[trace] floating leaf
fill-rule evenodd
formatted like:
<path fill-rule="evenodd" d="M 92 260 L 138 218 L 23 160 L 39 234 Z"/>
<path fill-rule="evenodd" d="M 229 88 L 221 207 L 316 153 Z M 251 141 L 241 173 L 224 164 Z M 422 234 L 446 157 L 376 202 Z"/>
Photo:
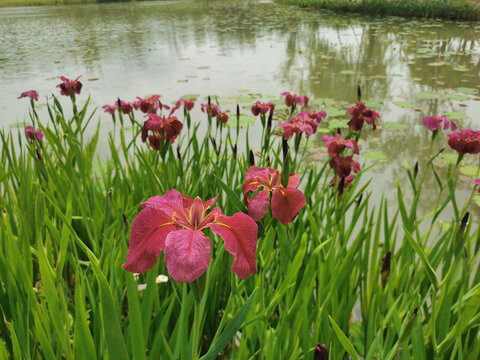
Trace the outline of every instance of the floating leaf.
<path fill-rule="evenodd" d="M 436 99 L 440 98 L 440 96 L 439 94 L 426 92 L 423 92 L 416 94 L 416 98 L 417 97 L 421 99 Z"/>
<path fill-rule="evenodd" d="M 446 94 L 448 95 L 444 95 L 444 99 L 445 98 L 458 101 L 464 101 L 469 99 L 469 97 L 464 95 L 458 94 Z"/>
<path fill-rule="evenodd" d="M 356 74 L 356 72 L 352 70 L 344 70 L 340 71 L 340 74 L 347 75 L 352 75 Z"/>
<path fill-rule="evenodd" d="M 346 110 L 337 108 L 329 107 L 323 109 L 327 114 L 327 115 L 329 118 L 341 116 L 345 116 L 346 112 Z"/>
<path fill-rule="evenodd" d="M 456 164 L 458 157 L 458 155 L 454 153 L 443 153 L 440 155 L 440 159 L 445 162 L 448 163 Z"/>
<path fill-rule="evenodd" d="M 459 65 L 459 66 L 453 68 L 454 71 L 462 72 L 466 72 L 470 71 L 469 69 L 464 66 Z"/>
<path fill-rule="evenodd" d="M 235 98 L 237 102 L 242 103 L 254 103 L 255 101 L 256 100 L 250 97 L 237 97 Z"/>
<path fill-rule="evenodd" d="M 402 123 L 396 122 L 386 122 L 385 124 L 384 122 L 384 127 L 393 130 L 404 130 L 408 128 L 408 125 Z"/>
<path fill-rule="evenodd" d="M 22 128 L 28 125 L 30 123 L 24 122 L 21 122 L 17 123 L 10 125 L 10 128 Z"/>
<path fill-rule="evenodd" d="M 243 128 L 251 126 L 255 123 L 256 119 L 255 117 L 247 115 L 240 115 L 239 124 L 240 128 Z M 237 126 L 237 120 L 236 116 L 232 115 L 231 117 L 230 115 L 228 122 L 225 124 L 229 127 L 236 128 Z"/>
<path fill-rule="evenodd" d="M 324 128 L 318 128 L 317 131 L 317 133 L 330 133 L 331 131 L 330 129 Z M 335 121 L 334 119 L 333 121 Z"/>
<path fill-rule="evenodd" d="M 312 103 L 318 105 L 322 105 L 327 106 L 335 104 L 337 101 L 333 99 L 329 98 L 319 98 L 312 100 Z"/>
<path fill-rule="evenodd" d="M 472 176 L 476 177 L 479 170 L 479 167 L 475 166 L 468 165 L 460 167 L 460 172 L 464 175 L 468 176 Z"/>
<path fill-rule="evenodd" d="M 362 156 L 368 159 L 377 160 L 383 160 L 387 158 L 387 155 L 384 153 L 380 151 L 372 151 L 370 152 L 365 152 L 361 153 Z"/>
<path fill-rule="evenodd" d="M 446 112 L 445 115 L 449 118 L 453 120 L 463 120 L 468 118 L 468 116 L 466 114 L 458 112 L 452 111 L 450 112 Z"/>
<path fill-rule="evenodd" d="M 188 100 L 195 100 L 199 98 L 201 96 L 198 94 L 185 94 L 187 95 L 183 95 L 182 97 Z"/>
<path fill-rule="evenodd" d="M 332 119 L 328 121 L 328 127 L 333 128 L 348 128 L 348 120 L 346 120 Z"/>
<path fill-rule="evenodd" d="M 437 62 L 433 62 L 426 64 L 429 66 L 437 67 L 446 65 L 446 62 L 442 61 L 435 61 Z"/>
<path fill-rule="evenodd" d="M 241 93 L 248 93 L 251 91 L 249 90 L 243 89 L 239 89 L 238 92 Z"/>
<path fill-rule="evenodd" d="M 408 101 L 400 101 L 398 102 L 394 102 L 394 104 L 400 107 L 405 108 L 410 108 L 414 106 L 414 104 Z"/>
<path fill-rule="evenodd" d="M 478 195 L 475 195 L 473 199 L 476 205 L 480 207 L 480 195 L 476 194 Z"/>
<path fill-rule="evenodd" d="M 383 102 L 379 101 L 371 100 L 366 100 L 368 101 L 364 101 L 365 106 L 369 108 L 378 108 L 383 106 L 384 105 Z"/>
<path fill-rule="evenodd" d="M 478 94 L 479 90 L 475 88 L 468 88 L 460 87 L 455 90 L 459 93 L 468 94 L 472 94 L 474 95 Z"/>
<path fill-rule="evenodd" d="M 183 79 L 181 80 L 177 80 L 177 82 L 181 83 L 185 83 L 189 81 L 187 79 Z"/>
<path fill-rule="evenodd" d="M 207 66 L 199 66 L 201 67 L 197 67 L 197 69 L 202 70 L 208 69 L 211 67 Z"/>

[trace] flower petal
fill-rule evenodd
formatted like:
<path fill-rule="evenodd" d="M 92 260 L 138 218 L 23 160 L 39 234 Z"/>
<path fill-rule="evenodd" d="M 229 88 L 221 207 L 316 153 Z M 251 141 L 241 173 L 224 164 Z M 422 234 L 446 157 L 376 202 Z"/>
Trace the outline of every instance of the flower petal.
<path fill-rule="evenodd" d="M 256 194 L 249 200 L 248 207 L 248 215 L 256 221 L 258 221 L 264 217 L 268 210 L 269 204 L 269 190 L 262 190 Z"/>
<path fill-rule="evenodd" d="M 184 202 L 185 198 L 189 200 L 193 203 L 192 199 L 188 198 L 175 189 L 167 191 L 162 197 L 158 195 L 150 198 L 145 202 L 141 203 L 141 206 L 145 208 L 151 207 L 160 209 L 164 211 L 168 215 L 172 216 L 175 211 L 179 211 L 184 209 Z"/>
<path fill-rule="evenodd" d="M 299 185 L 300 181 L 300 178 L 298 174 L 296 173 L 291 173 L 290 175 L 288 184 L 288 188 L 295 188 Z"/>
<path fill-rule="evenodd" d="M 160 253 L 165 246 L 165 240 L 168 234 L 176 229 L 175 225 L 171 224 L 171 217 L 160 209 L 147 207 L 138 214 L 133 223 L 130 237 L 129 248 L 126 263 L 121 267 L 127 270 L 136 273 L 142 273 L 148 270 L 154 266 Z"/>
<path fill-rule="evenodd" d="M 209 264 L 211 253 L 211 242 L 209 238 L 204 235 L 201 231 L 196 231 L 188 229 L 174 231 L 168 234 L 164 251 L 165 255 L 165 263 L 169 273 L 175 281 L 180 282 L 184 281 L 190 283 L 202 275 L 206 270 Z"/>
<path fill-rule="evenodd" d="M 215 223 L 211 223 L 210 227 L 213 232 L 221 236 L 225 243 L 225 249 L 234 256 L 231 269 L 240 279 L 245 279 L 251 274 L 257 274 L 255 251 L 256 252 L 258 229 L 257 225 L 251 217 L 243 213 L 237 213 L 230 217 L 226 216 L 220 216 Z"/>
<path fill-rule="evenodd" d="M 274 217 L 278 220 L 284 225 L 286 225 L 291 222 L 298 213 L 300 209 L 304 207 L 306 200 L 304 195 L 299 189 L 289 188 L 278 189 L 274 190 L 272 196 L 271 205 L 272 203 L 272 213 Z"/>

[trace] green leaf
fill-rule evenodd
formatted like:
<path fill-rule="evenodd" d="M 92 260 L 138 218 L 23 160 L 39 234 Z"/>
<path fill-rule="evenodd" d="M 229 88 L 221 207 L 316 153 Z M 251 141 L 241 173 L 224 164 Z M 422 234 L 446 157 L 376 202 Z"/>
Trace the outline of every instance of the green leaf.
<path fill-rule="evenodd" d="M 343 70 L 339 72 L 340 74 L 347 75 L 352 75 L 356 74 L 356 72 L 352 70 Z"/>
<path fill-rule="evenodd" d="M 360 360 L 359 356 L 355 350 L 352 344 L 334 320 L 329 314 L 328 317 L 336 335 L 338 339 L 342 345 L 344 350 L 348 352 L 348 353 L 352 358 L 354 360 Z"/>
<path fill-rule="evenodd" d="M 256 288 L 249 297 L 246 302 L 239 310 L 230 322 L 226 326 L 224 330 L 217 340 L 213 343 L 208 351 L 205 355 L 200 358 L 200 360 L 212 360 L 216 359 L 217 355 L 225 348 L 241 326 L 247 315 L 250 309 L 252 303 L 254 299 L 256 292 Z M 223 315 L 227 317 L 227 314 Z"/>
<path fill-rule="evenodd" d="M 239 126 L 240 128 L 244 128 L 252 126 L 256 121 L 256 117 L 248 115 L 245 115 L 241 114 L 239 120 Z M 228 120 L 226 124 L 227 127 L 236 128 L 237 126 L 237 120 L 236 115 L 231 115 Z"/>
<path fill-rule="evenodd" d="M 453 153 L 443 153 L 441 154 L 440 155 L 440 159 L 445 162 L 447 163 L 456 164 L 458 157 L 458 155 Z"/>
<path fill-rule="evenodd" d="M 346 114 L 346 110 L 344 109 L 336 108 L 332 107 L 328 107 L 320 110 L 324 110 L 327 114 L 328 119 L 329 118 L 341 116 L 345 116 Z"/>
<path fill-rule="evenodd" d="M 465 94 L 474 95 L 478 94 L 479 90 L 475 88 L 470 88 L 460 87 L 455 89 L 459 93 Z"/>
<path fill-rule="evenodd" d="M 378 108 L 384 106 L 384 103 L 380 101 L 372 100 L 366 100 L 368 101 L 364 101 L 364 105 L 369 108 Z"/>
<path fill-rule="evenodd" d="M 414 106 L 414 104 L 408 101 L 397 101 L 399 102 L 394 102 L 394 104 L 402 108 L 410 108 Z"/>
<path fill-rule="evenodd" d="M 440 95 L 435 93 L 426 92 L 423 92 L 416 94 L 416 98 L 417 97 L 421 99 L 439 99 L 440 97 Z"/>
<path fill-rule="evenodd" d="M 464 95 L 458 94 L 447 94 L 443 96 L 445 97 L 443 98 L 459 101 L 464 101 L 469 99 L 469 97 Z"/>
<path fill-rule="evenodd" d="M 467 165 L 465 166 L 460 167 L 460 171 L 463 175 L 476 177 L 479 170 L 477 169 L 480 169 L 476 166 Z"/>
<path fill-rule="evenodd" d="M 384 128 L 387 128 L 393 130 L 403 130 L 408 129 L 408 125 L 402 123 L 396 122 L 387 122 L 383 124 Z"/>
<path fill-rule="evenodd" d="M 217 175 L 213 175 L 217 178 L 217 180 L 224 191 L 227 197 L 227 199 L 231 201 L 234 206 L 235 209 L 241 212 L 246 212 L 245 206 L 236 193 L 232 190 L 230 186 L 226 185 Z"/>
<path fill-rule="evenodd" d="M 346 120 L 332 119 L 328 121 L 327 124 L 329 128 L 348 128 L 348 120 Z"/>
<path fill-rule="evenodd" d="M 380 151 L 372 151 L 370 152 L 365 152 L 361 153 L 362 156 L 368 159 L 377 160 L 385 160 L 387 157 L 388 156 L 384 153 Z"/>
<path fill-rule="evenodd" d="M 452 111 L 450 112 L 446 112 L 445 115 L 449 118 L 453 120 L 463 120 L 468 118 L 468 116 L 466 114 L 458 112 Z"/>

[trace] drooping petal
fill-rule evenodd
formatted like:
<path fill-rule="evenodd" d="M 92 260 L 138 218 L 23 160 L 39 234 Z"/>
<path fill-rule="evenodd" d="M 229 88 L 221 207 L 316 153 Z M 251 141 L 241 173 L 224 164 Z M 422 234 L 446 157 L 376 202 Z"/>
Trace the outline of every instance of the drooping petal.
<path fill-rule="evenodd" d="M 290 175 L 288 184 L 288 188 L 295 188 L 299 185 L 300 181 L 300 178 L 298 174 L 296 173 L 291 173 Z"/>
<path fill-rule="evenodd" d="M 305 206 L 306 200 L 304 194 L 300 190 L 288 187 L 289 188 L 277 189 L 273 191 L 271 203 L 272 211 L 273 216 L 278 220 L 284 225 L 286 225 L 292 221 L 301 209 Z"/>
<path fill-rule="evenodd" d="M 206 270 L 209 264 L 211 253 L 211 242 L 209 238 L 204 235 L 201 231 L 196 231 L 187 229 L 170 232 L 167 236 L 165 246 L 165 263 L 169 273 L 175 281 L 180 282 L 184 281 L 190 283 L 202 275 Z"/>
<path fill-rule="evenodd" d="M 269 190 L 262 190 L 256 194 L 249 200 L 248 205 L 248 215 L 256 221 L 258 221 L 264 217 L 268 210 L 269 204 Z"/>
<path fill-rule="evenodd" d="M 245 279 L 251 274 L 257 274 L 255 251 L 256 252 L 258 229 L 257 225 L 251 217 L 243 213 L 237 213 L 230 217 L 226 216 L 220 216 L 215 223 L 211 223 L 210 227 L 213 232 L 221 236 L 225 243 L 225 249 L 234 256 L 231 269 L 240 279 Z"/>
<path fill-rule="evenodd" d="M 160 253 L 165 246 L 165 242 L 167 235 L 171 232 L 177 230 L 176 226 L 171 223 L 171 216 L 157 208 L 147 207 L 138 214 L 133 223 L 130 237 L 129 248 L 126 263 L 121 267 L 127 270 L 136 273 L 142 273 L 148 270 L 154 266 Z"/>

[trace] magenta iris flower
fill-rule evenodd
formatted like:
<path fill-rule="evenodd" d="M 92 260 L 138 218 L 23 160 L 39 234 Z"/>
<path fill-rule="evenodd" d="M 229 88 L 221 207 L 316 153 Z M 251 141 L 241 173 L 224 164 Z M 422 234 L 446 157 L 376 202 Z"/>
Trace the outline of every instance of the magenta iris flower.
<path fill-rule="evenodd" d="M 284 127 L 284 137 L 288 140 L 294 134 L 305 133 L 306 138 L 315 133 L 320 122 L 322 118 L 326 117 L 326 113 L 323 111 L 318 112 L 314 111 L 309 112 L 305 111 L 300 112 L 294 117 L 287 122 L 278 124 L 277 127 Z"/>
<path fill-rule="evenodd" d="M 225 216 L 218 206 L 206 214 L 215 202 L 216 198 L 203 202 L 199 197 L 192 199 L 174 189 L 168 191 L 162 196 L 156 196 L 141 204 L 144 209 L 138 214 L 133 223 L 131 231 L 129 248 L 126 262 L 122 267 L 127 270 L 136 273 L 143 273 L 154 266 L 161 251 L 164 251 L 165 263 L 169 273 L 175 281 L 190 283 L 202 275 L 206 270 L 209 264 L 211 251 L 211 240 L 201 230 L 209 228 L 223 239 L 226 251 L 233 255 L 233 261 L 231 269 L 239 278 L 244 279 L 257 272 L 255 253 L 256 252 L 258 228 L 254 220 L 246 214 L 237 213 L 232 216 Z"/>
<path fill-rule="evenodd" d="M 450 147 L 457 151 L 458 154 L 476 154 L 480 153 L 480 132 L 469 129 L 465 129 L 448 135 L 449 138 L 448 143 Z"/>
<path fill-rule="evenodd" d="M 254 116 L 258 116 L 260 114 L 265 114 L 268 112 L 273 112 L 275 106 L 276 105 L 270 102 L 266 103 L 259 102 L 261 101 L 256 101 L 254 105 L 252 106 L 251 111 Z"/>
<path fill-rule="evenodd" d="M 256 222 L 264 217 L 268 210 L 271 201 L 272 215 L 284 225 L 286 225 L 292 221 L 301 209 L 305 206 L 306 200 L 304 194 L 296 188 L 299 184 L 300 180 L 298 174 L 294 173 L 290 174 L 288 186 L 284 187 L 281 183 L 281 172 L 271 168 L 264 168 L 252 166 L 245 173 L 246 178 L 243 187 L 244 198 L 248 208 L 248 213 Z M 248 192 L 256 192 L 260 187 L 264 188 L 251 197 Z M 270 191 L 272 194 L 270 202 Z"/>
<path fill-rule="evenodd" d="M 35 129 L 30 126 L 26 126 L 25 129 L 25 133 L 27 138 L 31 141 L 37 141 L 41 142 L 43 139 L 44 135 L 41 129 L 39 128 L 37 128 Z"/>
<path fill-rule="evenodd" d="M 141 112 L 146 113 L 154 113 L 159 107 L 159 103 L 160 95 L 153 95 L 147 98 L 143 98 L 137 97 L 137 101 L 133 103 L 133 105 L 136 110 L 140 109 Z"/>
<path fill-rule="evenodd" d="M 361 130 L 365 121 L 373 126 L 373 130 L 376 130 L 375 120 L 381 116 L 378 113 L 372 110 L 366 108 L 364 104 L 359 101 L 356 107 L 350 107 L 348 110 L 352 119 L 347 124 L 355 131 Z"/>
<path fill-rule="evenodd" d="M 184 125 L 174 116 L 167 117 L 158 115 L 156 114 L 150 113 L 144 116 L 148 118 L 148 120 L 144 122 L 141 135 L 142 142 L 145 142 L 148 137 L 150 145 L 154 150 L 160 150 L 160 143 L 162 139 L 168 140 L 173 144 L 174 140 L 178 137 Z"/>
<path fill-rule="evenodd" d="M 209 105 L 207 104 L 201 104 L 201 111 L 205 113 L 211 115 L 211 117 L 217 117 L 219 110 L 218 105 L 214 104 L 210 104 L 210 114 L 209 113 Z"/>
<path fill-rule="evenodd" d="M 134 104 L 132 103 L 121 101 L 120 102 L 120 106 L 122 113 L 126 115 L 130 114 L 133 110 L 134 106 Z"/>
<path fill-rule="evenodd" d="M 336 169 L 337 175 L 343 178 L 345 178 L 351 174 L 352 168 L 357 174 L 361 170 L 359 162 L 353 161 L 353 156 L 346 156 L 342 157 L 337 155 L 330 160 L 330 167 Z"/>
<path fill-rule="evenodd" d="M 32 90 L 24 92 L 17 98 L 19 99 L 27 97 L 36 101 L 38 101 L 39 95 L 37 91 L 35 90 Z"/>
<path fill-rule="evenodd" d="M 306 96 L 302 96 L 295 94 L 290 94 L 289 92 L 285 92 L 281 95 L 285 97 L 285 103 L 287 107 L 290 107 L 295 104 L 301 106 L 306 107 L 308 106 L 309 98 Z"/>
<path fill-rule="evenodd" d="M 480 178 L 475 180 L 474 181 L 475 186 L 476 185 L 480 185 Z M 478 190 L 477 190 L 480 195 L 480 187 L 478 187 Z"/>
<path fill-rule="evenodd" d="M 105 105 L 102 107 L 105 112 L 110 114 L 113 115 L 114 115 L 115 112 L 117 107 L 116 105 Z"/>
<path fill-rule="evenodd" d="M 354 150 L 355 154 L 359 154 L 359 149 L 355 139 L 347 140 L 342 139 L 341 134 L 336 134 L 334 138 L 327 135 L 323 136 L 322 139 L 325 143 L 328 149 L 328 154 L 331 156 L 335 156 L 340 154 L 346 147 Z"/>
<path fill-rule="evenodd" d="M 446 115 L 441 115 L 443 116 L 432 116 L 424 117 L 422 120 L 422 124 L 426 126 L 429 130 L 434 131 L 438 130 L 442 125 L 443 122 L 443 129 L 445 130 L 449 129 L 453 131 L 455 131 L 457 128 L 456 124 L 450 119 L 448 119 Z"/>
<path fill-rule="evenodd" d="M 80 94 L 82 87 L 82 83 L 78 80 L 81 76 L 77 77 L 75 80 L 71 80 L 63 76 L 59 77 L 63 82 L 57 85 L 57 88 L 60 88 L 61 92 L 61 95 L 68 96 L 70 96 L 75 93 L 76 94 Z"/>

